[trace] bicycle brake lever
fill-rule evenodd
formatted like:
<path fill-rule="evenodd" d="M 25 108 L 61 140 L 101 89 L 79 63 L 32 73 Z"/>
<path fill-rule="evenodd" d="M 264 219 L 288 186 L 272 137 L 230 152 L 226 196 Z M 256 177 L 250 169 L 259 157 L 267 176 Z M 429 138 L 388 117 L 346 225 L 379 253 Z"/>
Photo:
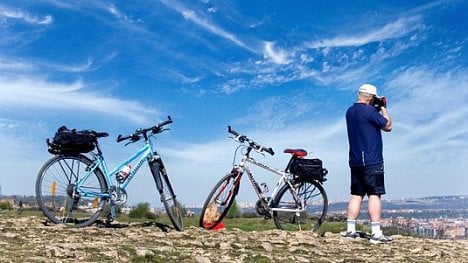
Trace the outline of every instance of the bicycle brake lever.
<path fill-rule="evenodd" d="M 132 143 L 134 143 L 140 140 L 140 137 L 138 136 L 132 136 L 130 140 L 124 145 L 126 146 Z"/>
<path fill-rule="evenodd" d="M 228 137 L 238 142 L 242 142 L 239 140 L 239 136 L 230 136 Z"/>
<path fill-rule="evenodd" d="M 255 148 L 253 148 L 256 152 L 264 156 L 267 156 L 261 151 L 260 147 L 259 149 Z"/>

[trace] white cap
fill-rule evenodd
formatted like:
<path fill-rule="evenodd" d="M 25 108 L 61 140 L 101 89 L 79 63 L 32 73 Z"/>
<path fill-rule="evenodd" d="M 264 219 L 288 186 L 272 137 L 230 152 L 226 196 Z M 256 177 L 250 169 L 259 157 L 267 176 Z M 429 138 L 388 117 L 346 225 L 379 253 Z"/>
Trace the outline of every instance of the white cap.
<path fill-rule="evenodd" d="M 361 93 L 361 92 L 364 93 L 370 94 L 375 96 L 379 96 L 377 94 L 377 88 L 374 86 L 370 84 L 364 84 L 362 85 L 361 85 L 358 92 Z"/>

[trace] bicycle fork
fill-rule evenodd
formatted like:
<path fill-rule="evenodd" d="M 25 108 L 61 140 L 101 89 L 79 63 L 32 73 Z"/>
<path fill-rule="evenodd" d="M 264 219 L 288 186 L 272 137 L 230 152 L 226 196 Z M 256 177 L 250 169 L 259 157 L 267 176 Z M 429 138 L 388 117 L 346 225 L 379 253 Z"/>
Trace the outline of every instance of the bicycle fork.
<path fill-rule="evenodd" d="M 154 155 L 148 159 L 148 163 L 154 180 L 158 191 L 161 197 L 161 202 L 164 197 L 164 193 L 163 184 L 161 176 L 166 176 L 167 174 L 164 166 L 159 156 L 158 155 Z"/>

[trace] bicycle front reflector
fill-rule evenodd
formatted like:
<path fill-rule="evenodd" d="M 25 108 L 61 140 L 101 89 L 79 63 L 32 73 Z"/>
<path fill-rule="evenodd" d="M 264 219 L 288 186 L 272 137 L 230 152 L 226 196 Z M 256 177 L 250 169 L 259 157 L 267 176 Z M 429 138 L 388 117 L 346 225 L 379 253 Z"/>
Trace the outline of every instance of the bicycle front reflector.
<path fill-rule="evenodd" d="M 56 183 L 56 181 L 53 181 L 51 187 L 51 194 L 54 198 L 56 195 L 56 186 L 57 188 Z"/>
<path fill-rule="evenodd" d="M 97 208 L 98 206 L 99 201 L 98 197 L 95 197 L 92 204 L 93 208 Z"/>

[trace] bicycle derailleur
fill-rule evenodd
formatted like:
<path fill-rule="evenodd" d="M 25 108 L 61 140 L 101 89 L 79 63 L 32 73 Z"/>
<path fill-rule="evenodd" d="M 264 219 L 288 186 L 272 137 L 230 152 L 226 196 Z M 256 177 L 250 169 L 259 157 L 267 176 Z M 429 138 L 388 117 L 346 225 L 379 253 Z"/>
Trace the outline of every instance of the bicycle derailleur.
<path fill-rule="evenodd" d="M 68 195 L 73 201 L 71 208 L 73 211 L 77 210 L 79 201 L 80 201 L 81 197 L 80 193 L 77 190 L 75 186 L 76 185 L 72 183 L 67 186 L 67 193 Z"/>
<path fill-rule="evenodd" d="M 257 213 L 257 214 L 261 215 L 265 217 L 265 219 L 271 219 L 272 217 L 270 209 L 268 204 L 270 203 L 271 199 L 271 197 L 267 197 L 267 198 L 260 199 L 256 202 L 255 209 Z"/>

